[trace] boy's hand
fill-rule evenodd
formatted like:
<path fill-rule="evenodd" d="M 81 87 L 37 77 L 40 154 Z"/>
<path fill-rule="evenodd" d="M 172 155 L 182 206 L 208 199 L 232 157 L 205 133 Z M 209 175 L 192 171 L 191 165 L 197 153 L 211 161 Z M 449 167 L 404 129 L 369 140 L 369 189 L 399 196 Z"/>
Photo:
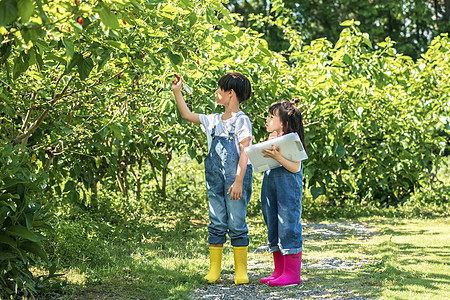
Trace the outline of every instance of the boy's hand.
<path fill-rule="evenodd" d="M 177 78 L 172 81 L 172 89 L 174 92 L 179 91 L 181 91 L 181 88 L 183 84 L 181 77 L 180 77 L 176 75 L 175 75 L 176 77 Z"/>
<path fill-rule="evenodd" d="M 241 199 L 242 196 L 243 184 L 242 182 L 237 182 L 235 181 L 231 186 L 228 191 L 227 194 L 230 194 L 231 192 L 230 199 L 231 200 L 237 200 Z"/>
<path fill-rule="evenodd" d="M 269 157 L 274 159 L 277 161 L 278 161 L 282 158 L 280 150 L 280 147 L 275 147 L 272 143 L 272 149 L 263 149 L 262 152 L 264 155 L 264 157 Z"/>

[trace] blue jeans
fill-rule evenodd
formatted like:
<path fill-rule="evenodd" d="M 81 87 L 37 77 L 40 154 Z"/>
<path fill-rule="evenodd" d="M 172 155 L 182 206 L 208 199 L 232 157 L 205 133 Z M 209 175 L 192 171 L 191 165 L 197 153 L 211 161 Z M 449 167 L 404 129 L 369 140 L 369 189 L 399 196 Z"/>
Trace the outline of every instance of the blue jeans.
<path fill-rule="evenodd" d="M 261 204 L 263 216 L 268 230 L 268 243 L 270 252 L 281 251 L 283 255 L 290 254 L 297 254 L 302 252 L 302 231 L 301 218 L 302 206 L 301 202 L 302 198 L 302 190 L 303 168 L 298 173 L 292 173 L 288 171 L 283 167 L 279 167 L 265 172 L 261 192 Z"/>
<path fill-rule="evenodd" d="M 237 200 L 230 200 L 231 193 L 227 194 L 228 190 L 235 180 L 239 157 L 235 143 L 231 137 L 224 137 L 214 136 L 210 151 L 205 160 L 205 176 L 207 188 L 207 194 L 209 202 L 209 215 L 210 223 L 208 227 L 209 236 L 207 241 L 211 244 L 222 244 L 226 242 L 226 234 L 228 234 L 231 240 L 231 245 L 237 247 L 248 246 L 249 242 L 248 233 L 248 228 L 246 223 L 247 207 L 251 197 L 252 187 L 252 166 L 248 164 L 243 183 L 242 198 Z"/>

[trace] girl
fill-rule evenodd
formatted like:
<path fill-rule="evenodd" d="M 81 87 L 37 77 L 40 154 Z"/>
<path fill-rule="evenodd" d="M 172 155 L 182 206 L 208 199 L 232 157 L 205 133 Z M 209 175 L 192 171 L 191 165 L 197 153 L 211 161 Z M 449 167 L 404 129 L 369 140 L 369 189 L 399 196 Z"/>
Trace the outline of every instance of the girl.
<path fill-rule="evenodd" d="M 272 145 L 272 149 L 266 149 L 262 151 L 265 157 L 270 157 L 279 162 L 282 166 L 265 172 L 261 192 L 261 203 L 263 215 L 268 231 L 268 242 L 269 250 L 273 255 L 275 270 L 271 276 L 260 279 L 260 283 L 267 283 L 271 286 L 283 286 L 301 283 L 300 275 L 302 252 L 302 243 L 301 206 L 303 171 L 301 161 L 293 162 L 281 157 L 280 148 Z M 305 147 L 304 132 L 301 113 L 295 106 L 298 100 L 291 102 L 284 101 L 273 105 L 269 108 L 269 117 L 266 121 L 266 126 L 270 139 L 296 131 Z"/>

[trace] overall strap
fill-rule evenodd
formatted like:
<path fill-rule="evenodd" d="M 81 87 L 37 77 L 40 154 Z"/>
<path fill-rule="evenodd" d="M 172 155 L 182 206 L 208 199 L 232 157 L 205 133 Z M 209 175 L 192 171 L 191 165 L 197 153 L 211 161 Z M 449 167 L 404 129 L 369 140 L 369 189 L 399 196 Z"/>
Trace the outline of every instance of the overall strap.
<path fill-rule="evenodd" d="M 211 132 L 211 137 L 214 138 L 216 127 L 218 125 L 214 125 L 214 126 Z M 218 116 L 220 116 L 220 114 L 216 114 L 215 117 L 216 118 Z"/>
<path fill-rule="evenodd" d="M 230 132 L 229 133 L 230 137 L 231 136 L 235 134 L 235 128 L 237 120 L 239 116 L 245 114 L 241 111 L 240 111 L 236 114 L 236 118 L 234 122 L 232 123 Z"/>

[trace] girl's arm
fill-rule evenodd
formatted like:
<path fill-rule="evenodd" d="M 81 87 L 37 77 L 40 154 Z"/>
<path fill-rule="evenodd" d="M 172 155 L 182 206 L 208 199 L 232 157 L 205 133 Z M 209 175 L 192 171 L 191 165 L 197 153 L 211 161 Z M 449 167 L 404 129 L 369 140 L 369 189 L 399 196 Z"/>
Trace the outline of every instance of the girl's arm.
<path fill-rule="evenodd" d="M 234 182 L 229 189 L 227 193 L 227 195 L 231 193 L 230 198 L 230 200 L 237 200 L 242 198 L 243 183 L 247 167 L 248 159 L 247 155 L 246 155 L 245 151 L 243 151 L 244 148 L 249 146 L 250 141 L 250 137 L 248 137 L 239 142 L 240 148 L 240 156 L 236 173 L 236 177 Z"/>
<path fill-rule="evenodd" d="M 296 162 L 290 161 L 286 159 L 281 156 L 280 147 L 275 147 L 272 143 L 272 149 L 263 149 L 262 152 L 264 155 L 264 157 L 269 157 L 274 159 L 290 172 L 295 173 L 297 173 L 299 169 L 301 161 Z"/>
<path fill-rule="evenodd" d="M 179 81 L 178 79 L 172 81 L 172 89 L 174 94 L 178 109 L 180 111 L 181 117 L 185 120 L 198 124 L 202 123 L 200 121 L 199 114 L 191 112 L 187 106 L 185 101 L 182 95 L 181 88 L 183 83 L 181 77 Z"/>

